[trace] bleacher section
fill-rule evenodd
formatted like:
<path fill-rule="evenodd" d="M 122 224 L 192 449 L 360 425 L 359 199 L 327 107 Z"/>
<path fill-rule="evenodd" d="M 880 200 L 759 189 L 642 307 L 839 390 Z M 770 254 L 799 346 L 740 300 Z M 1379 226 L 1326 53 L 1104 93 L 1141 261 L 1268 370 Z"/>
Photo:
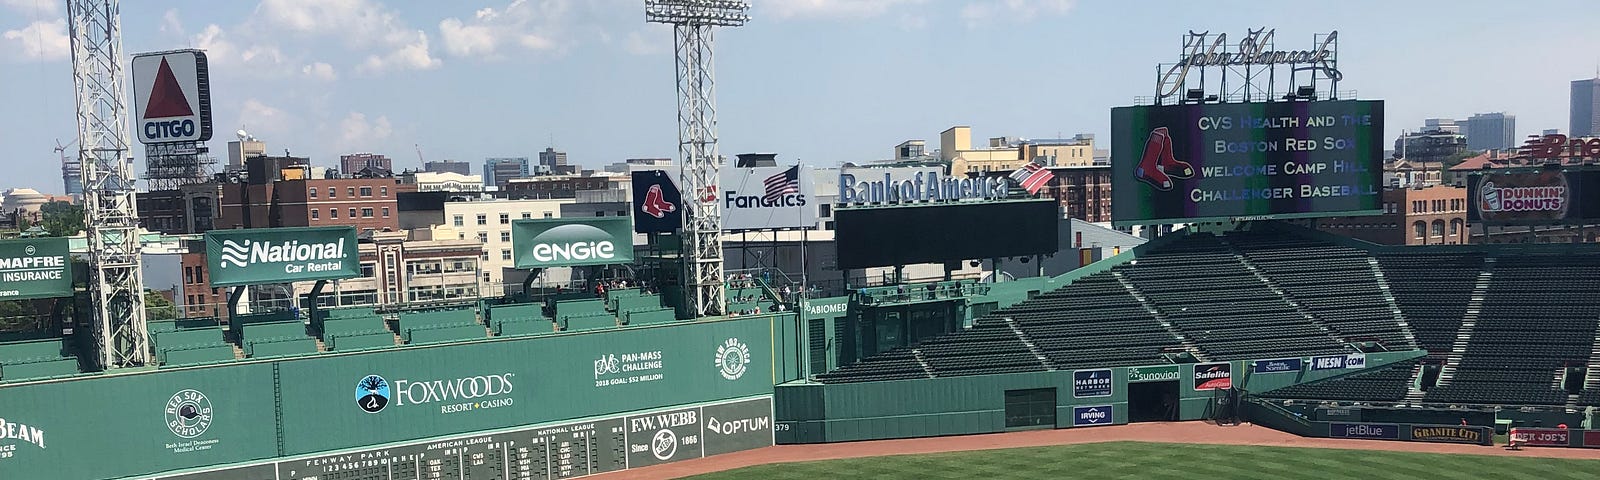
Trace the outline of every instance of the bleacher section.
<path fill-rule="evenodd" d="M 1568 394 L 1556 388 L 1555 381 L 1565 366 L 1586 364 L 1590 358 L 1600 309 L 1600 255 L 1526 255 L 1499 257 L 1490 269 L 1489 286 L 1462 358 L 1447 382 L 1428 391 L 1424 401 L 1435 403 L 1509 404 L 1524 405 L 1564 405 Z"/>
<path fill-rule="evenodd" d="M 1378 277 L 1374 275 L 1370 255 L 1364 251 L 1330 243 L 1275 233 L 1231 232 L 1224 237 L 1250 264 L 1259 269 L 1265 278 L 1322 325 L 1330 329 L 1335 337 L 1346 343 L 1359 340 L 1378 341 L 1391 349 L 1410 349 L 1416 346 L 1403 326 L 1397 306 L 1385 296 Z"/>
<path fill-rule="evenodd" d="M 1147 363 L 1157 360 L 1163 350 L 1180 347 L 1181 341 L 1163 328 L 1156 319 L 1140 305 L 1139 301 L 1108 273 L 1082 279 L 1064 288 L 1046 293 L 1012 306 L 1001 313 L 992 313 L 979 321 L 1009 317 L 1058 368 L 1080 368 Z"/>
<path fill-rule="evenodd" d="M 68 354 L 64 340 L 59 337 L 34 340 L 23 340 L 0 343 L 0 381 L 8 381 L 76 374 L 80 372 L 77 358 Z"/>
<path fill-rule="evenodd" d="M 1262 393 L 1262 396 L 1271 398 L 1333 400 L 1380 402 L 1397 402 L 1404 398 L 1409 389 L 1412 373 L 1418 362 L 1408 361 L 1387 366 L 1383 368 L 1320 382 L 1298 385 Z"/>
<path fill-rule="evenodd" d="M 454 308 L 405 311 L 398 314 L 398 329 L 403 340 L 409 344 L 435 343 L 486 338 L 487 333 L 483 325 L 478 322 L 475 308 Z"/>
<path fill-rule="evenodd" d="M 1116 267 L 1112 270 L 1124 276 L 1191 341 L 1211 360 L 1227 360 L 1335 353 L 1346 351 L 1340 342 L 1297 311 L 1295 307 L 1273 292 L 1234 257 L 1230 248 L 1208 233 L 1189 234 L 1145 255 L 1138 256 L 1136 262 Z"/>
<path fill-rule="evenodd" d="M 336 312 L 347 312 L 345 313 L 331 313 L 321 323 L 320 330 L 327 349 L 331 351 L 389 347 L 395 346 L 395 336 L 385 325 L 382 317 L 369 309 L 350 309 Z"/>
<path fill-rule="evenodd" d="M 500 336 L 523 335 L 545 333 L 552 333 L 554 329 L 550 319 L 544 315 L 542 311 L 544 306 L 542 303 L 523 303 L 490 306 L 488 310 L 488 319 L 490 327 L 494 334 Z"/>
<path fill-rule="evenodd" d="M 147 324 L 157 361 L 164 365 L 179 365 L 232 360 L 236 358 L 232 345 L 225 340 L 225 332 L 218 324 L 216 318 L 197 318 L 172 321 L 154 321 Z"/>
<path fill-rule="evenodd" d="M 1443 360 L 1453 347 L 1467 309 L 1475 283 L 1484 263 L 1484 254 L 1475 252 L 1434 252 L 1422 251 L 1379 255 L 1378 259 L 1396 302 L 1401 308 L 1420 348 L 1429 351 L 1428 360 L 1435 363 Z"/>

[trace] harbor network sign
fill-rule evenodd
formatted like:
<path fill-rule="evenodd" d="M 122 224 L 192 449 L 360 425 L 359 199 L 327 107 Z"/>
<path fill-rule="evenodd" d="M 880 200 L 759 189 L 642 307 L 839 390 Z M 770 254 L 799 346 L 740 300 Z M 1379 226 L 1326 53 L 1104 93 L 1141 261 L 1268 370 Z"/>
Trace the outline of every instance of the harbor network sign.
<path fill-rule="evenodd" d="M 0 241 L 0 300 L 15 300 L 72 296 L 72 280 L 70 271 L 69 247 L 67 238 L 32 238 Z"/>
<path fill-rule="evenodd" d="M 353 278 L 360 276 L 359 255 L 354 227 L 298 227 L 257 229 L 215 230 L 205 233 L 206 253 L 212 287 L 217 287 L 301 281 Z"/>
<path fill-rule="evenodd" d="M 514 222 L 512 230 L 515 267 L 521 269 L 567 266 L 618 264 L 632 263 L 633 257 L 632 227 L 628 217 L 597 217 L 592 218 L 540 219 L 525 219 Z"/>

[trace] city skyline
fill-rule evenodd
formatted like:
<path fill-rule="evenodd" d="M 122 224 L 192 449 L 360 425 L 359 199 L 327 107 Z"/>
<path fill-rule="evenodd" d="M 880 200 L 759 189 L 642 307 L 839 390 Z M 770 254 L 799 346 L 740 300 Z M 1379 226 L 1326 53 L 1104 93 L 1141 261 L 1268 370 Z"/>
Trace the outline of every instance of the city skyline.
<path fill-rule="evenodd" d="M 1021 1 L 818 0 L 803 2 L 755 2 L 749 26 L 719 32 L 717 56 L 720 137 L 723 155 L 754 151 L 778 152 L 781 161 L 825 166 L 887 158 L 895 144 L 912 139 L 931 140 L 951 125 L 971 125 L 975 138 L 1010 136 L 1045 138 L 1087 133 L 1109 140 L 1108 112 L 1154 90 L 1156 64 L 1176 60 L 1185 31 L 1208 30 L 1237 39 L 1249 28 L 1275 28 L 1280 49 L 1308 48 L 1314 34 L 1340 30 L 1342 89 L 1387 102 L 1386 139 L 1428 117 L 1464 118 L 1489 111 L 1517 116 L 1517 139 L 1548 128 L 1567 129 L 1570 82 L 1593 75 L 1599 61 L 1568 50 L 1600 42 L 1579 17 L 1546 15 L 1546 11 L 1583 10 L 1583 2 L 1545 2 L 1542 9 L 1488 2 L 1461 2 L 1448 12 L 1433 6 L 1362 1 L 1300 7 L 1294 15 L 1258 10 L 1258 3 L 1222 2 L 1201 12 L 1172 1 L 1137 9 L 1107 2 Z M 420 148 L 429 160 L 453 159 L 477 165 L 488 157 L 531 157 L 548 146 L 570 154 L 572 163 L 596 170 L 626 158 L 675 157 L 676 125 L 670 29 L 644 23 L 642 1 L 497 1 L 468 6 L 414 2 L 275 0 L 218 3 L 189 1 L 123 5 L 124 54 L 179 48 L 205 48 L 211 58 L 217 135 L 208 146 L 222 159 L 232 131 L 243 128 L 265 142 L 269 153 L 308 156 L 319 166 L 336 166 L 339 154 L 370 151 L 393 157 L 396 170 L 423 167 L 411 150 Z M 55 142 L 75 139 L 70 65 L 62 6 L 56 1 L 0 0 L 0 104 L 27 115 L 0 116 L 0 149 L 18 168 L 0 188 L 28 187 L 50 194 L 63 191 Z M 1372 13 L 1420 19 L 1399 32 L 1370 21 Z M 134 145 L 135 164 L 143 171 L 142 147 Z M 1473 29 L 1493 29 L 1498 35 L 1472 35 Z"/>

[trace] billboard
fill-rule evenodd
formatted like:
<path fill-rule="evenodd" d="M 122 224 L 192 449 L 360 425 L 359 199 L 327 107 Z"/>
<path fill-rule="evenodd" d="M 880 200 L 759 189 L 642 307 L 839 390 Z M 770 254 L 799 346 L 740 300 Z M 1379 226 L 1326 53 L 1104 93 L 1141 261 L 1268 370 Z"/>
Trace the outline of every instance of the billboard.
<path fill-rule="evenodd" d="M 1227 362 L 1207 363 L 1193 364 L 1193 388 L 1197 391 L 1221 389 L 1231 389 L 1231 368 L 1232 364 Z"/>
<path fill-rule="evenodd" d="M 790 228 L 816 228 L 818 208 L 814 190 L 813 176 L 797 165 L 786 167 L 726 168 L 720 170 L 722 229 L 731 231 Z"/>
<path fill-rule="evenodd" d="M 1302 359 L 1298 358 L 1283 358 L 1281 359 L 1257 360 L 1252 363 L 1253 373 L 1259 374 L 1272 373 L 1283 373 L 1300 372 L 1302 365 Z"/>
<path fill-rule="evenodd" d="M 1569 447 L 1571 442 L 1571 431 L 1567 429 L 1551 428 L 1538 428 L 1516 427 L 1509 430 L 1509 438 L 1511 442 L 1527 446 Z"/>
<path fill-rule="evenodd" d="M 1059 247 L 1059 207 L 1053 200 L 1013 201 L 932 204 L 892 207 L 841 208 L 835 211 L 837 259 L 839 268 L 860 268 L 1023 256 L 1055 253 Z"/>
<path fill-rule="evenodd" d="M 1329 437 L 1336 438 L 1378 439 L 1395 440 L 1399 439 L 1399 425 L 1393 424 L 1358 423 L 1331 422 L 1329 426 Z"/>
<path fill-rule="evenodd" d="M 943 167 L 847 167 L 840 170 L 837 203 L 844 205 L 909 203 L 923 201 L 982 200 L 1006 198 L 1009 192 L 1009 186 L 1003 177 L 966 178 L 943 175 Z"/>
<path fill-rule="evenodd" d="M 1381 214 L 1383 103 L 1379 101 L 1318 101 L 1118 107 L 1112 110 L 1113 224 L 1127 225 L 1252 218 L 1287 218 L 1344 215 Z"/>
<path fill-rule="evenodd" d="M 1490 224 L 1537 224 L 1593 221 L 1600 218 L 1600 211 L 1593 208 L 1600 200 L 1600 171 L 1564 171 L 1558 168 L 1544 168 L 1518 171 L 1488 172 L 1470 175 L 1468 181 L 1468 221 Z"/>
<path fill-rule="evenodd" d="M 205 233 L 206 254 L 211 286 L 216 287 L 317 280 L 352 278 L 360 276 L 359 255 L 355 227 L 339 227 L 308 227 L 214 230 Z"/>
<path fill-rule="evenodd" d="M 634 233 L 669 233 L 681 228 L 684 210 L 681 192 L 671 177 L 663 170 L 633 171 L 631 175 Z"/>
<path fill-rule="evenodd" d="M 208 141 L 212 135 L 211 100 L 207 57 L 201 50 L 180 50 L 167 52 L 135 55 L 131 61 L 135 115 L 134 131 L 139 141 L 145 144 Z"/>
<path fill-rule="evenodd" d="M 1077 406 L 1073 408 L 1073 426 L 1084 426 L 1107 425 L 1113 424 L 1113 405 L 1097 405 L 1095 406 Z"/>
<path fill-rule="evenodd" d="M 1112 369 L 1095 369 L 1093 370 L 1074 370 L 1073 375 L 1073 398 L 1107 397 L 1113 395 Z"/>
<path fill-rule="evenodd" d="M 5 240 L 0 240 L 0 284 L 0 300 L 15 300 L 73 296 L 69 240 L 64 237 Z"/>
<path fill-rule="evenodd" d="M 538 219 L 523 219 L 513 222 L 512 231 L 515 268 L 522 269 L 568 266 L 595 265 L 630 263 L 633 259 L 633 237 L 629 217 L 595 217 L 590 218 Z"/>
<path fill-rule="evenodd" d="M 1481 444 L 1492 438 L 1492 429 L 1485 427 L 1459 426 L 1415 425 L 1411 427 L 1411 440 L 1416 441 L 1451 443 L 1464 443 Z"/>

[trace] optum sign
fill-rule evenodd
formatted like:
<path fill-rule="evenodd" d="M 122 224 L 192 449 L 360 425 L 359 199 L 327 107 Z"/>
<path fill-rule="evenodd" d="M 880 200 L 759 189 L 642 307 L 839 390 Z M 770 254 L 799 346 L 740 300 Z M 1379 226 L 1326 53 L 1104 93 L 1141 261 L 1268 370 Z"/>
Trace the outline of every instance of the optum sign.
<path fill-rule="evenodd" d="M 207 259 L 212 287 L 216 287 L 299 281 L 350 278 L 359 276 L 359 256 L 354 227 L 308 227 L 225 230 L 215 230 L 205 233 Z"/>
<path fill-rule="evenodd" d="M 513 225 L 513 238 L 515 268 L 531 268 L 628 263 L 632 262 L 632 227 L 627 217 L 595 217 L 597 218 L 540 219 L 517 220 Z"/>

